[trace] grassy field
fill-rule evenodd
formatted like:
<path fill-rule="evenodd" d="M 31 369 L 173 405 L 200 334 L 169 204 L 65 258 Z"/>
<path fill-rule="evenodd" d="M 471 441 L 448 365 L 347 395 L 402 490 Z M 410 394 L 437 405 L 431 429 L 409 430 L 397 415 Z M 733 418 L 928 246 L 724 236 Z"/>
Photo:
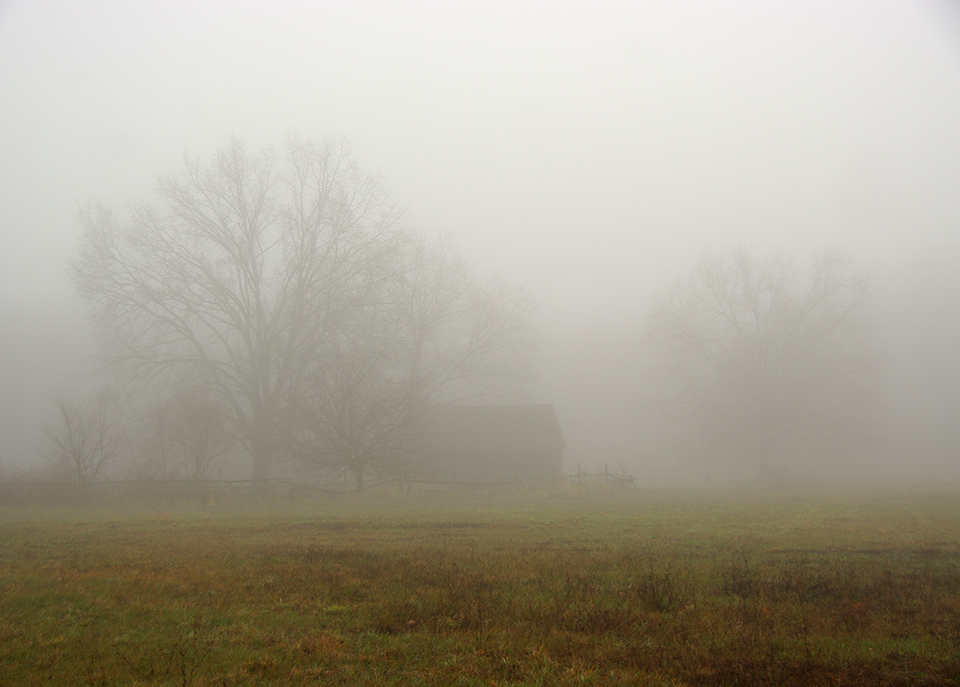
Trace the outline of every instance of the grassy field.
<path fill-rule="evenodd" d="M 960 500 L 957 493 L 777 493 L 762 495 L 640 495 L 612 500 L 551 499 L 342 501 L 331 503 L 269 503 L 130 510 L 0 510 L 0 684 L 341 685 L 960 685 Z"/>

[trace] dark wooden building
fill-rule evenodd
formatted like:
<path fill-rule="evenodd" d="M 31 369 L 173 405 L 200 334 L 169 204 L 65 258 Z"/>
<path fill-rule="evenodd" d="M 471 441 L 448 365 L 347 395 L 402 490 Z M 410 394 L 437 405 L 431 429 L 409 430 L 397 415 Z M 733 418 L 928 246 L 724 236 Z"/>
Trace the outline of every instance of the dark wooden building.
<path fill-rule="evenodd" d="M 561 477 L 562 451 L 565 446 L 558 418 L 551 403 L 538 405 L 484 406 L 442 405 L 431 407 L 424 416 L 421 449 L 423 458 L 421 469 L 425 477 L 439 480 L 489 483 L 517 480 L 543 482 L 558 481 Z"/>

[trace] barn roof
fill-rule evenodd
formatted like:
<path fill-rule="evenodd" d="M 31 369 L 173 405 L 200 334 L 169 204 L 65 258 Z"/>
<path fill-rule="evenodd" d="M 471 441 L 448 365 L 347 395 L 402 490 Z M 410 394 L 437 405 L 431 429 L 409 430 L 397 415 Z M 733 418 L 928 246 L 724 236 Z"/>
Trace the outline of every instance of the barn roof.
<path fill-rule="evenodd" d="M 508 405 L 487 406 L 439 405 L 431 407 L 425 414 L 426 440 L 429 450 L 437 452 L 474 451 L 520 452 L 525 451 L 557 451 L 565 447 L 560 424 L 552 404 Z"/>

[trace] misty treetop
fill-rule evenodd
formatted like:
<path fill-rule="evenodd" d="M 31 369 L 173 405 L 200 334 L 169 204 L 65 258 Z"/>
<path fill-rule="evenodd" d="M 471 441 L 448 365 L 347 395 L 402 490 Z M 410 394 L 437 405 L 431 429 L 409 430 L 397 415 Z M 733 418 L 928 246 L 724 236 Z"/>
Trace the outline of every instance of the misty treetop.
<path fill-rule="evenodd" d="M 871 392 L 875 358 L 870 337 L 870 289 L 866 277 L 854 269 L 851 259 L 842 253 L 826 251 L 813 261 L 807 274 L 801 274 L 791 260 L 781 254 L 759 259 L 742 246 L 720 254 L 705 252 L 687 275 L 660 293 L 648 322 L 647 341 L 654 351 L 652 378 L 658 407 L 665 424 L 689 455 L 705 459 L 749 459 L 759 477 L 773 477 L 792 463 L 810 461 L 817 456 L 840 457 L 855 448 L 871 410 Z"/>
<path fill-rule="evenodd" d="M 110 209 L 96 205 L 81 213 L 84 235 L 79 258 L 72 266 L 73 282 L 92 308 L 107 359 L 141 386 L 159 387 L 170 399 L 200 389 L 206 405 L 222 407 L 236 441 L 251 458 L 254 478 L 265 479 L 276 456 L 294 454 L 321 466 L 349 470 L 361 485 L 364 470 L 401 470 L 408 428 L 427 403 L 510 394 L 527 380 L 532 332 L 529 300 L 522 291 L 478 278 L 448 242 L 429 242 L 401 224 L 401 216 L 379 177 L 361 172 L 344 141 L 317 142 L 290 136 L 281 156 L 268 150 L 251 156 L 239 140 L 216 153 L 208 166 L 189 158 L 181 175 L 165 178 L 158 184 L 159 205 L 136 205 L 122 220 Z"/>

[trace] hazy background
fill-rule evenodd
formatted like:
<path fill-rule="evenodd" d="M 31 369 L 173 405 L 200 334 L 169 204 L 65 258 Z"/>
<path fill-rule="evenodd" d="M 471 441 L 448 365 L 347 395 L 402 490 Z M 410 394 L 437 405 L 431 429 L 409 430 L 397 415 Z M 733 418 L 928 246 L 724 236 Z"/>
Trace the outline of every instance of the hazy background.
<path fill-rule="evenodd" d="M 347 136 L 363 168 L 381 171 L 411 224 L 430 234 L 449 232 L 478 267 L 525 285 L 539 304 L 538 321 L 545 335 L 536 400 L 555 402 L 567 438 L 567 470 L 623 461 L 639 476 L 658 480 L 685 479 L 643 444 L 636 405 L 642 381 L 637 341 L 650 296 L 687 270 L 702 248 L 745 243 L 760 253 L 782 249 L 802 259 L 824 244 L 847 249 L 876 279 L 884 357 L 885 402 L 893 431 L 878 462 L 886 472 L 960 473 L 960 8 L 947 0 L 768 2 L 173 2 L 0 0 L 0 467 L 17 468 L 37 460 L 37 439 L 55 387 L 76 382 L 90 345 L 65 273 L 79 241 L 78 207 L 94 199 L 118 205 L 150 198 L 157 177 L 180 171 L 184 152 L 204 158 L 235 134 L 254 147 L 282 144 L 288 130 L 310 137 Z"/>

